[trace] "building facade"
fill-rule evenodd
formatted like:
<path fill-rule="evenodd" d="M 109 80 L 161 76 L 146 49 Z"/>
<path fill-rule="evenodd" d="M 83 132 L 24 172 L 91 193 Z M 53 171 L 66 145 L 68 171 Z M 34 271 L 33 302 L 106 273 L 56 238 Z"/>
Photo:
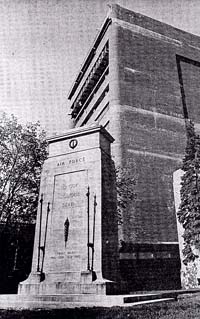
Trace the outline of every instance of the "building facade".
<path fill-rule="evenodd" d="M 200 121 L 200 109 L 198 105 L 200 98 L 200 38 L 129 10 L 113 4 L 70 91 L 69 96 L 71 110 L 72 128 L 97 123 L 105 127 L 115 139 L 112 151 L 112 155 L 116 165 L 126 169 L 137 181 L 136 186 L 137 200 L 129 204 L 123 215 L 123 224 L 119 227 L 120 245 L 120 266 L 122 279 L 128 283 L 129 290 L 166 289 L 180 288 L 180 262 L 176 219 L 173 194 L 173 172 L 180 167 L 184 152 L 186 139 L 185 130 L 185 118 L 191 118 L 197 126 Z"/>

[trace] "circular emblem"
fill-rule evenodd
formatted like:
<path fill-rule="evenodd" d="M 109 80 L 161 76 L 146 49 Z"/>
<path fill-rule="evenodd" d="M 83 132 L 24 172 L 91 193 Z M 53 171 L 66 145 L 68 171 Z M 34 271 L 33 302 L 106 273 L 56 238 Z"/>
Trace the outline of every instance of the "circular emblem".
<path fill-rule="evenodd" d="M 69 143 L 70 148 L 74 149 L 76 147 L 78 143 L 79 142 L 75 139 L 72 139 Z"/>

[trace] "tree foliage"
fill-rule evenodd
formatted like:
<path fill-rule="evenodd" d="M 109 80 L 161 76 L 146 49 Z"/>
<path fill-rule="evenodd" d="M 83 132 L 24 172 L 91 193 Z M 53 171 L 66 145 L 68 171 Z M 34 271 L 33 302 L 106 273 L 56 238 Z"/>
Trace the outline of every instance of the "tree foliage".
<path fill-rule="evenodd" d="M 7 224 L 17 222 L 33 222 L 36 216 L 37 204 L 39 191 L 40 177 L 42 165 L 47 156 L 46 144 L 44 131 L 41 130 L 39 123 L 33 124 L 28 124 L 24 126 L 18 123 L 17 119 L 13 116 L 9 117 L 4 113 L 0 120 L 0 222 L 6 225 Z"/>
<path fill-rule="evenodd" d="M 117 206 L 118 220 L 119 224 L 123 224 L 123 214 L 127 208 L 129 204 L 135 201 L 137 197 L 135 190 L 136 181 L 131 172 L 131 168 L 129 167 L 121 168 L 123 167 L 117 167 L 116 170 L 116 181 L 117 201 Z"/>
<path fill-rule="evenodd" d="M 199 249 L 200 233 L 200 171 L 200 139 L 199 135 L 195 133 L 194 125 L 189 119 L 186 123 L 187 141 L 184 159 L 183 160 L 182 169 L 184 173 L 182 177 L 181 190 L 181 202 L 178 214 L 178 218 L 184 229 L 183 237 L 184 239 L 184 246 L 183 251 L 184 259 L 184 263 L 187 264 L 190 262 L 195 260 L 198 256 L 195 252 L 195 248 Z"/>

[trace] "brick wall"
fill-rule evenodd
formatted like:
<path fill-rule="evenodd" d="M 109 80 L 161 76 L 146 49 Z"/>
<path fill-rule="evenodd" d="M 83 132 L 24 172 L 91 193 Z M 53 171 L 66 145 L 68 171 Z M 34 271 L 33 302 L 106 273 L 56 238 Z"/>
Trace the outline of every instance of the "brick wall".
<path fill-rule="evenodd" d="M 118 224 L 116 208 L 116 202 L 115 179 L 115 173 L 114 164 L 110 157 L 106 153 L 102 152 L 102 251 L 103 277 L 108 278 L 115 281 L 118 281 L 118 276 L 119 266 L 116 261 L 119 260 L 118 245 L 118 229 L 117 231 Z"/>
<path fill-rule="evenodd" d="M 173 195 L 172 175 L 175 170 L 180 167 L 185 147 L 185 131 L 182 93 L 180 89 L 180 80 L 177 63 L 177 55 L 185 56 L 191 59 L 197 59 L 198 49 L 191 50 L 191 44 L 200 45 L 198 37 L 189 37 L 187 33 L 175 29 L 146 17 L 140 16 L 127 10 L 123 10 L 117 6 L 114 10 L 113 27 L 116 35 L 119 77 L 118 92 L 120 107 L 120 131 L 121 162 L 124 167 L 133 162 L 135 176 L 137 180 L 137 188 L 138 200 L 125 212 L 123 228 L 124 234 L 124 240 L 138 242 L 178 242 Z M 184 85 L 188 111 L 196 122 L 200 121 L 200 117 L 196 116 L 196 101 L 198 94 L 193 85 L 198 82 L 199 72 L 198 66 L 187 66 L 181 62 L 184 76 Z M 192 77 L 192 83 L 190 88 L 186 75 L 188 71 Z"/>

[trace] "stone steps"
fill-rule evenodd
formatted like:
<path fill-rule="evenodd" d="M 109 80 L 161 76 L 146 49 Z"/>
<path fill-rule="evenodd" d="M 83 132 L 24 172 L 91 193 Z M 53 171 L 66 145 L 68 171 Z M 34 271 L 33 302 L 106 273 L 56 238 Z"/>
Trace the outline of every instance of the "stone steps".
<path fill-rule="evenodd" d="M 166 299 L 161 299 L 145 301 L 133 303 L 128 303 L 124 304 L 114 303 L 111 304 L 107 302 L 61 302 L 63 303 L 57 302 L 39 302 L 33 301 L 29 302 L 17 303 L 9 303 L 9 302 L 2 304 L 0 301 L 0 309 L 61 309 L 72 308 L 93 307 L 102 307 L 107 308 L 116 306 L 125 307 L 137 306 L 138 305 L 154 303 L 167 302 L 171 302 L 175 300 L 172 298 L 164 298 Z"/>
<path fill-rule="evenodd" d="M 86 294 L 76 295 L 71 295 L 0 295 L 0 309 L 36 309 L 40 308 L 47 309 L 59 309 L 64 308 L 87 307 L 101 307 L 124 306 L 129 306 L 142 304 L 176 300 L 177 296 L 171 295 L 167 296 L 167 294 L 163 295 L 159 294 L 146 294 L 124 295 L 92 295 Z"/>
<path fill-rule="evenodd" d="M 160 293 L 152 293 L 136 294 L 134 295 L 124 296 L 124 303 L 132 303 L 146 301 L 161 299 L 172 298 L 170 299 L 177 300 L 178 293 L 176 292 L 162 292 Z"/>

